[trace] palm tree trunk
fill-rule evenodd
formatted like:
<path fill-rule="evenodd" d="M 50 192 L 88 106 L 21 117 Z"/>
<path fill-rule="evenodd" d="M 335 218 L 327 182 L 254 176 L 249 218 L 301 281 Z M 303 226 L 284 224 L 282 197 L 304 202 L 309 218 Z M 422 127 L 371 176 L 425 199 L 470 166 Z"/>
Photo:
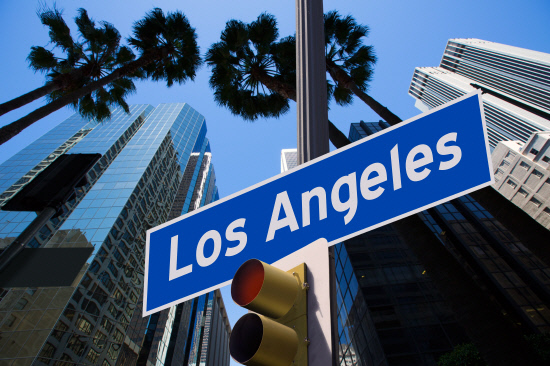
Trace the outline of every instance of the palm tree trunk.
<path fill-rule="evenodd" d="M 134 73 L 135 71 L 156 60 L 162 58 L 163 53 L 163 49 L 158 49 L 153 52 L 145 54 L 138 59 L 118 68 L 110 74 L 96 81 L 90 83 L 81 88 L 63 96 L 36 110 L 10 124 L 0 128 L 0 145 L 1 145 L 12 138 L 37 121 L 58 110 L 70 104 L 91 93 L 95 90 L 106 85 L 119 78 Z"/>
<path fill-rule="evenodd" d="M 49 94 L 54 91 L 69 88 L 77 80 L 90 73 L 92 68 L 89 64 L 75 69 L 68 73 L 60 75 L 54 80 L 47 83 L 43 86 L 4 103 L 0 104 L 0 116 L 13 110 L 21 107 L 36 100 Z"/>
<path fill-rule="evenodd" d="M 359 98 L 371 108 L 371 109 L 392 126 L 402 121 L 399 117 L 394 114 L 387 108 L 365 93 L 357 87 L 353 80 L 348 74 L 332 61 L 327 60 L 326 62 L 327 70 L 333 79 L 340 85 L 350 90 Z"/>
<path fill-rule="evenodd" d="M 280 81 L 269 75 L 265 74 L 260 74 L 258 73 L 253 75 L 264 85 L 270 90 L 288 99 L 290 99 L 296 102 L 296 90 L 295 86 L 290 85 L 286 83 Z M 339 148 L 351 143 L 345 135 L 328 119 L 329 127 L 329 139 L 333 145 L 337 148 Z"/>
<path fill-rule="evenodd" d="M 0 116 L 6 113 L 25 105 L 45 96 L 54 91 L 60 89 L 60 86 L 53 82 L 48 82 L 43 86 L 29 92 L 11 100 L 4 103 L 0 104 Z"/>

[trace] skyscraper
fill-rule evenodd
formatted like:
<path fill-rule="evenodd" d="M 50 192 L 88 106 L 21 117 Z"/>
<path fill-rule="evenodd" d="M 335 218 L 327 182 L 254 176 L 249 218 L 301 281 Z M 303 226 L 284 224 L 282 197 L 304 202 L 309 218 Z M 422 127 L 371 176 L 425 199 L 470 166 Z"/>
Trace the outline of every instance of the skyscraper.
<path fill-rule="evenodd" d="M 416 99 L 416 107 L 423 111 L 443 104 L 465 94 L 480 89 L 483 93 L 483 101 L 490 145 L 493 150 L 499 141 L 516 140 L 525 143 L 534 132 L 550 130 L 550 54 L 515 47 L 477 39 L 449 39 L 439 67 L 417 67 L 414 72 L 408 93 Z"/>
<path fill-rule="evenodd" d="M 0 166 L 0 188 L 2 204 L 61 154 L 98 153 L 103 156 L 87 174 L 89 184 L 78 189 L 75 196 L 63 205 L 62 214 L 46 223 L 30 242 L 31 247 L 64 247 L 93 246 L 93 253 L 72 286 L 56 288 L 30 288 L 2 289 L 0 296 L 0 362 L 7 364 L 56 364 L 60 362 L 108 365 L 135 363 L 164 365 L 183 360 L 187 348 L 205 351 L 195 353 L 200 360 L 208 360 L 210 349 L 220 349 L 220 356 L 226 352 L 229 329 L 225 308 L 218 292 L 212 292 L 192 301 L 145 318 L 141 318 L 141 296 L 143 277 L 145 233 L 147 229 L 218 199 L 218 195 L 204 117 L 187 104 L 162 104 L 155 108 L 147 105 L 131 106 L 129 115 L 120 109 L 114 110 L 110 121 L 102 123 L 87 122 L 77 115 L 71 117 L 8 160 Z M 0 212 L 0 245 L 5 248 L 37 216 L 33 212 Z M 202 334 L 196 338 L 200 345 L 190 340 L 198 332 Z M 229 364 L 228 357 L 215 364 Z"/>
<path fill-rule="evenodd" d="M 493 187 L 500 193 L 528 214 L 545 228 L 550 230 L 550 132 L 537 132 L 524 144 L 517 141 L 500 141 L 492 154 L 493 166 L 495 170 L 495 183 Z"/>
<path fill-rule="evenodd" d="M 454 318 L 453 314 L 431 282 L 430 278 L 398 232 L 390 224 L 355 237 L 335 246 L 336 290 L 339 365 L 345 366 L 398 365 L 434 365 L 441 354 L 451 351 L 455 345 L 468 341 L 466 337 Z M 354 141 L 384 127 L 377 124 L 368 124 L 372 129 L 350 128 L 350 140 Z M 290 150 L 283 150 L 281 156 L 285 167 L 291 169 L 297 166 Z"/>
<path fill-rule="evenodd" d="M 389 318 L 395 322 L 388 326 L 392 336 L 386 340 L 386 323 L 374 324 L 389 365 L 399 364 L 399 352 L 394 357 L 393 352 L 399 348 L 416 350 L 419 354 L 406 358 L 410 364 L 429 364 L 435 362 L 443 347 L 448 346 L 443 340 L 449 340 L 452 345 L 463 342 L 465 338 L 438 292 L 430 283 L 429 277 L 403 241 L 398 240 L 398 236 L 391 224 L 345 242 L 344 246 L 361 289 L 367 309 L 371 311 L 373 319 L 378 319 L 378 308 L 382 302 L 391 308 L 391 312 L 381 313 L 392 317 L 382 317 L 386 322 Z M 469 196 L 469 194 L 423 212 L 421 216 L 426 224 L 465 269 L 468 274 L 476 279 L 477 284 L 495 299 L 495 304 L 514 323 L 526 333 L 541 333 L 550 331 L 550 268 L 529 251 L 516 237 L 484 208 Z M 374 123 L 352 123 L 350 130 L 350 139 L 354 140 L 373 134 L 389 126 L 384 122 Z M 347 255 L 342 248 L 337 256 L 344 267 Z M 340 286 L 348 283 L 338 280 Z M 354 286 L 342 286 L 348 290 Z"/>
<path fill-rule="evenodd" d="M 355 237 L 335 246 L 338 326 L 340 365 L 435 365 L 440 355 L 449 351 L 458 344 L 468 342 L 467 336 L 419 260 L 408 246 L 406 238 L 390 224 Z M 494 298 L 495 306 L 527 334 L 548 332 L 550 328 L 550 268 L 533 255 L 514 235 L 479 204 L 467 195 L 421 213 L 423 221 L 481 288 Z M 379 123 L 351 123 L 349 139 L 354 142 L 390 126 L 381 120 Z M 282 156 L 289 170 L 295 166 L 286 158 L 292 154 L 285 150 Z"/>
<path fill-rule="evenodd" d="M 549 232 L 541 229 L 539 224 L 546 225 L 549 210 L 550 194 L 546 189 L 547 179 L 543 174 L 548 157 L 543 146 L 531 146 L 528 151 L 521 151 L 536 133 L 550 131 L 550 54 L 510 46 L 477 39 L 449 39 L 439 67 L 416 67 L 409 89 L 409 94 L 416 99 L 415 105 L 422 111 L 441 105 L 469 92 L 481 90 L 488 137 L 490 147 L 492 154 L 499 143 L 507 141 L 516 141 L 518 148 L 517 152 L 510 151 L 509 159 L 498 159 L 493 166 L 495 178 L 500 181 L 492 186 L 518 207 L 508 206 L 506 210 L 501 210 L 507 203 L 498 195 L 488 191 L 474 195 L 504 223 L 511 228 L 515 226 L 514 231 L 530 247 L 533 242 L 548 240 Z M 529 163 L 519 158 L 518 153 L 533 161 Z M 518 176 L 502 180 L 504 176 L 510 174 Z M 527 175 L 523 177 L 526 165 L 530 167 Z M 548 259 L 546 253 L 538 252 L 541 257 Z M 511 159 L 510 155 L 517 155 L 518 159 Z M 539 144 L 543 140 L 535 137 Z"/>

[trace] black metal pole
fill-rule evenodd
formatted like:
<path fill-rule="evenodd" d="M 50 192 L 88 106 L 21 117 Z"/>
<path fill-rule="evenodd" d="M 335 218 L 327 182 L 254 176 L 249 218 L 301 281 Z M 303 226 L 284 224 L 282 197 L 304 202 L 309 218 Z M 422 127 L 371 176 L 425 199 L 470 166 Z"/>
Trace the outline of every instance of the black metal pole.
<path fill-rule="evenodd" d="M 327 105 L 325 48 L 323 0 L 296 0 L 296 33 L 297 107 L 297 155 L 298 164 L 302 164 L 325 154 L 329 152 L 328 112 Z M 331 314 L 332 365 L 336 366 L 338 362 L 338 336 L 337 327 L 336 290 L 334 258 L 334 247 L 329 247 L 330 304 Z"/>
<path fill-rule="evenodd" d="M 326 81 L 323 4 L 322 0 L 296 0 L 296 17 L 297 27 L 296 40 L 297 62 L 296 66 L 297 72 L 297 135 L 298 165 L 309 161 L 329 152 L 328 121 Z"/>

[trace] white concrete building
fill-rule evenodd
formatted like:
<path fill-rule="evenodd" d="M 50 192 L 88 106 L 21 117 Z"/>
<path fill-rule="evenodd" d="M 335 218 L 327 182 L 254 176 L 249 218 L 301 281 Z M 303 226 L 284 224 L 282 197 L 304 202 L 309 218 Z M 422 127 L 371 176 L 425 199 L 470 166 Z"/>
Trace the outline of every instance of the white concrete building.
<path fill-rule="evenodd" d="M 496 184 L 492 186 L 499 192 L 531 216 L 544 227 L 550 230 L 550 132 L 539 132 L 533 134 L 525 144 L 518 141 L 500 141 L 492 154 L 492 159 Z"/>
<path fill-rule="evenodd" d="M 415 105 L 422 112 L 450 101 L 470 92 L 481 89 L 483 93 L 484 107 L 490 145 L 493 150 L 499 141 L 518 140 L 525 143 L 534 132 L 550 130 L 550 54 L 515 47 L 477 39 L 449 39 L 439 67 L 417 67 L 414 72 L 408 93 L 417 100 Z"/>

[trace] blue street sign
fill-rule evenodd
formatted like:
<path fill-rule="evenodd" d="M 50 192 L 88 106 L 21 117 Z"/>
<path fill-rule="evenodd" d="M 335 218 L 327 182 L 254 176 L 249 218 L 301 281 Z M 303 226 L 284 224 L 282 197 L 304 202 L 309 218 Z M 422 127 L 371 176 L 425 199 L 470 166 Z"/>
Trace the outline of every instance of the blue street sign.
<path fill-rule="evenodd" d="M 144 316 L 148 315 L 228 284 L 239 266 L 247 259 L 256 258 L 270 264 L 321 238 L 326 238 L 331 245 L 494 183 L 480 93 L 472 93 L 454 101 L 316 159 L 207 206 L 147 231 L 144 301 Z"/>

